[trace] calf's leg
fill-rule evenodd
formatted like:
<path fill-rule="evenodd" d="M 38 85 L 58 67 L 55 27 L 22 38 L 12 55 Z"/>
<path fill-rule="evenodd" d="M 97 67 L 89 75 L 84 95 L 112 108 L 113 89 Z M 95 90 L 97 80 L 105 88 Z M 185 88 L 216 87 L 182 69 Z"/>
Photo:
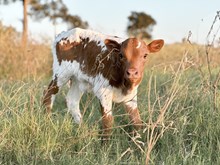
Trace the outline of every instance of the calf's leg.
<path fill-rule="evenodd" d="M 70 75 L 65 74 L 58 76 L 56 76 L 60 74 L 54 74 L 53 78 L 50 83 L 48 87 L 44 92 L 43 97 L 43 104 L 46 108 L 47 112 L 50 113 L 53 105 L 53 103 L 55 99 L 56 94 L 59 92 L 60 88 L 70 80 Z"/>
<path fill-rule="evenodd" d="M 43 104 L 46 108 L 47 112 L 50 113 L 52 108 L 56 93 L 57 94 L 59 90 L 59 88 L 57 84 L 57 77 L 55 76 L 56 77 L 52 80 L 51 81 L 47 89 L 45 91 L 44 89 L 43 100 Z"/>
<path fill-rule="evenodd" d="M 114 120 L 112 114 L 111 110 L 107 110 L 105 107 L 104 108 L 102 104 L 101 106 L 102 122 L 102 139 L 103 141 L 108 140 L 112 133 L 112 128 Z"/>
<path fill-rule="evenodd" d="M 137 107 L 137 100 L 136 98 L 130 101 L 125 103 L 125 107 L 126 111 L 127 112 L 132 123 L 133 124 L 135 129 L 138 130 L 142 128 L 142 121 L 140 116 L 139 111 Z"/>
<path fill-rule="evenodd" d="M 139 110 L 136 108 L 134 109 L 130 107 L 126 106 L 126 110 L 129 115 L 129 117 L 131 121 L 134 126 L 135 129 L 138 130 L 142 128 L 142 122 L 140 117 Z"/>
<path fill-rule="evenodd" d="M 81 118 L 82 118 L 80 111 L 79 104 L 81 97 L 83 93 L 82 92 L 79 88 L 79 84 L 76 82 L 72 82 L 69 90 L 67 94 L 67 98 L 66 96 L 68 110 L 71 114 L 73 117 L 75 122 L 78 124 L 81 122 Z"/>
<path fill-rule="evenodd" d="M 94 92 L 99 100 L 101 105 L 102 123 L 102 142 L 104 142 L 104 140 L 108 140 L 110 136 L 112 133 L 112 128 L 114 120 L 112 114 L 112 94 L 113 94 L 111 89 L 106 88 L 102 88 L 95 92 Z"/>

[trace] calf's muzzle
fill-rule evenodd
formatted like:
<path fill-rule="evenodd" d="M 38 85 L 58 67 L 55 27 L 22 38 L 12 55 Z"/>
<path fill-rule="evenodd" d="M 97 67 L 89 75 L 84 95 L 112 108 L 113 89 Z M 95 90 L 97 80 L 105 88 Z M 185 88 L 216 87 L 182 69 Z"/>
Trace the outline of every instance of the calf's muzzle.
<path fill-rule="evenodd" d="M 141 76 L 139 71 L 137 70 L 139 69 L 133 68 L 129 69 L 127 69 L 125 73 L 125 77 L 129 79 L 139 79 Z"/>

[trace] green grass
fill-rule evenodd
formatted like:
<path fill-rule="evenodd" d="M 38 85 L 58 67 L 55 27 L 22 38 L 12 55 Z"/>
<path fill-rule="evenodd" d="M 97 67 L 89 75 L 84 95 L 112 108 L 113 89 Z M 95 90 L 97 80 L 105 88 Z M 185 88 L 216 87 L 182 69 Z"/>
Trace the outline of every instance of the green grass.
<path fill-rule="evenodd" d="M 97 99 L 91 94 L 87 94 L 83 96 L 80 106 L 83 114 L 83 122 L 80 126 L 75 123 L 66 111 L 65 99 L 66 88 L 59 93 L 54 105 L 52 116 L 48 116 L 41 105 L 41 99 L 44 87 L 49 80 L 40 81 L 36 80 L 19 81 L 1 80 L 0 83 L 0 163 L 3 164 L 104 164 L 144 164 L 148 147 L 150 135 L 156 136 L 162 132 L 152 149 L 150 156 L 152 164 L 220 164 L 220 118 L 219 111 L 214 111 L 212 104 L 212 99 L 211 94 L 204 84 L 204 79 L 194 69 L 186 71 L 180 71 L 175 75 L 174 73 L 158 71 L 148 71 L 140 87 L 139 94 L 139 105 L 142 118 L 145 124 L 145 128 L 139 132 L 141 137 L 139 138 L 132 138 L 128 133 L 132 128 L 122 106 L 113 104 L 115 120 L 112 138 L 106 146 L 101 145 L 100 130 L 100 124 L 101 116 L 99 112 L 99 105 Z M 162 120 L 157 125 L 153 133 L 152 129 L 152 123 L 155 123 L 161 111 L 162 107 L 167 104 L 167 98 L 172 98 L 171 102 L 168 106 Z M 173 98 L 172 95 L 174 91 L 176 92 Z"/>

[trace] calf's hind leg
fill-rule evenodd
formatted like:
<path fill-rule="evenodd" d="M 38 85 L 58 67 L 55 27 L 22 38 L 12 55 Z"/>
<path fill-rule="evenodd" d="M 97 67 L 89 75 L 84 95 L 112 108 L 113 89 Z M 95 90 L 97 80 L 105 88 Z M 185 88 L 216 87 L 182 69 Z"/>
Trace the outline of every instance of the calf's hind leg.
<path fill-rule="evenodd" d="M 81 97 L 83 93 L 80 89 L 79 86 L 79 84 L 75 81 L 74 80 L 71 84 L 69 91 L 68 91 L 66 99 L 67 103 L 68 110 L 71 114 L 73 117 L 75 122 L 78 124 L 81 122 L 81 118 L 82 118 L 80 111 L 79 104 Z"/>
<path fill-rule="evenodd" d="M 57 76 L 57 74 L 54 74 L 56 75 L 52 77 L 54 77 L 51 81 L 48 87 L 44 92 L 43 100 L 43 104 L 46 108 L 47 112 L 50 113 L 53 105 L 53 103 L 55 99 L 56 94 L 58 93 L 60 88 L 70 80 L 70 76 L 65 74 L 64 74 L 61 76 Z"/>
<path fill-rule="evenodd" d="M 52 108 L 53 103 L 55 98 L 55 95 L 58 93 L 59 89 L 58 85 L 57 84 L 57 77 L 55 76 L 56 77 L 52 80 L 51 81 L 47 89 L 45 91 L 44 89 L 43 104 L 46 108 L 47 112 L 50 113 Z"/>

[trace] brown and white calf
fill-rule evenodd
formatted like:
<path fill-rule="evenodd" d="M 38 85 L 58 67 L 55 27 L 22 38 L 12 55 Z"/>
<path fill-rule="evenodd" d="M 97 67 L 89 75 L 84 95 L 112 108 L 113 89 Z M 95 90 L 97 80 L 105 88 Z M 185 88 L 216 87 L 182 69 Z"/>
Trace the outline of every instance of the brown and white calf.
<path fill-rule="evenodd" d="M 137 102 L 137 89 L 143 77 L 145 63 L 146 63 L 148 54 L 158 52 L 162 47 L 165 41 L 161 40 L 155 40 L 148 44 L 135 38 L 129 38 L 125 40 L 121 38 L 101 34 L 93 31 L 80 29 L 81 28 L 76 28 L 67 32 L 63 32 L 56 37 L 53 47 L 53 78 L 44 94 L 43 103 L 49 112 L 51 110 L 55 97 L 61 87 L 70 80 L 72 81 L 71 85 L 66 98 L 68 110 L 73 117 L 76 123 L 80 123 L 82 119 L 79 106 L 80 99 L 83 93 L 88 91 L 93 93 L 99 100 L 101 105 L 102 123 L 104 134 L 110 134 L 113 122 L 112 109 L 112 102 L 120 103 L 124 103 L 127 112 L 135 128 L 139 129 L 142 123 L 138 109 Z"/>

